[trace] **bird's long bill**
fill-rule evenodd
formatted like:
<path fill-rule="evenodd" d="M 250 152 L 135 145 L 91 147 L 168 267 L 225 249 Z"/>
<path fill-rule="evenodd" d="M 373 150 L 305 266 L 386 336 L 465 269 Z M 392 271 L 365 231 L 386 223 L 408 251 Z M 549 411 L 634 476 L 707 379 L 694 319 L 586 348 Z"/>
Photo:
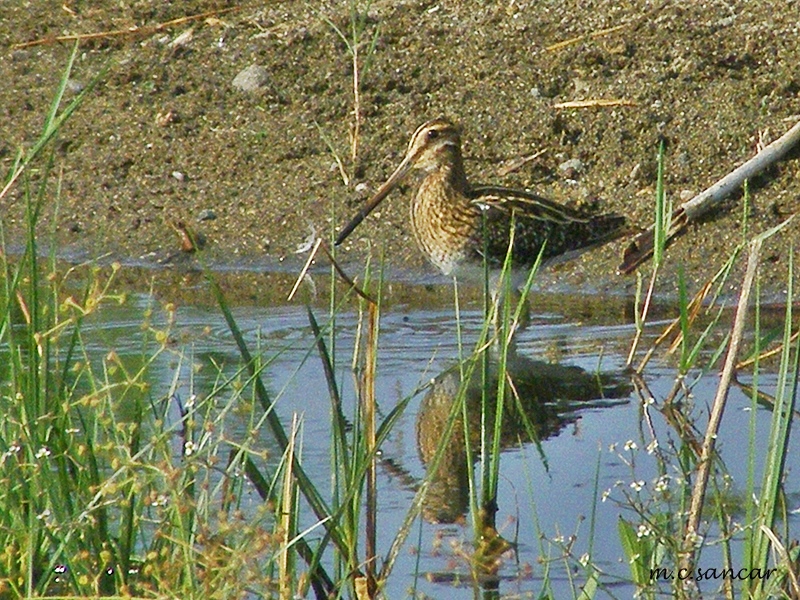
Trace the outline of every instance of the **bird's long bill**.
<path fill-rule="evenodd" d="M 341 231 L 335 241 L 335 245 L 340 245 L 352 232 L 379 204 L 407 174 L 412 164 L 411 156 L 406 156 L 398 167 L 367 203 Z"/>

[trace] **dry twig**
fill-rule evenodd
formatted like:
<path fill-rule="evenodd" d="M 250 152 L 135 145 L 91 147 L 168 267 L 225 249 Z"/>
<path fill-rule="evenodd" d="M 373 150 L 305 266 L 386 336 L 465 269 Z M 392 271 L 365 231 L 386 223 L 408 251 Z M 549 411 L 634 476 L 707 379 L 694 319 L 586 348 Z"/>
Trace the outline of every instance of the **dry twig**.
<path fill-rule="evenodd" d="M 636 102 L 626 99 L 590 99 L 588 100 L 570 101 L 554 104 L 552 108 L 559 109 L 588 108 L 600 107 L 631 106 L 636 106 Z"/>
<path fill-rule="evenodd" d="M 20 49 L 53 43 L 77 41 L 79 42 L 100 39 L 128 36 L 146 36 L 167 29 L 228 12 L 239 10 L 240 7 L 230 7 L 224 9 L 220 9 L 178 18 L 151 26 L 135 26 L 125 29 L 111 30 L 100 32 L 54 36 L 50 36 L 12 45 L 11 49 Z"/>
<path fill-rule="evenodd" d="M 701 514 L 707 488 L 719 428 L 733 377 L 739 349 L 743 336 L 748 309 L 749 299 L 758 269 L 758 264 L 763 237 L 758 235 L 750 244 L 750 252 L 731 334 L 729 346 L 716 394 L 712 405 L 698 463 L 687 520 L 683 548 L 682 567 L 691 570 L 694 559 L 695 542 L 697 538 Z"/>
<path fill-rule="evenodd" d="M 664 0 L 663 2 L 631 22 L 600 30 L 559 42 L 545 48 L 546 51 L 556 51 L 587 39 L 593 39 L 605 36 L 630 27 L 634 32 L 644 23 L 654 15 L 662 10 L 672 0 Z"/>

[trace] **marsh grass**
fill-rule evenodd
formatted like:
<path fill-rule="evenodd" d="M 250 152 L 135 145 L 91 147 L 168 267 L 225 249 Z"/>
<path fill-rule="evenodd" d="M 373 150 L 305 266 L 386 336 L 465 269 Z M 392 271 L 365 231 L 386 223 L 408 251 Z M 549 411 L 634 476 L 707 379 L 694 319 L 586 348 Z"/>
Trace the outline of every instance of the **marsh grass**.
<path fill-rule="evenodd" d="M 261 359 L 231 373 L 219 369 L 213 387 L 199 395 L 194 391 L 192 356 L 173 345 L 174 306 L 147 309 L 140 329 L 141 356 L 119 356 L 112 348 L 100 359 L 91 348 L 96 342 L 85 326 L 109 305 L 125 303 L 125 296 L 111 293 L 118 267 L 73 267 L 62 273 L 57 270 L 53 243 L 48 258 L 39 256 L 40 218 L 47 203 L 57 204 L 60 184 L 56 179 L 56 199 L 50 199 L 53 161 L 52 141 L 98 79 L 63 109 L 61 105 L 75 55 L 73 51 L 39 138 L 12 166 L 2 196 L 19 186 L 28 231 L 23 254 L 12 259 L 6 251 L 4 232 L 0 228 L 0 350 L 4 358 L 0 398 L 0 489 L 0 598 L 64 596 L 162 595 L 187 598 L 237 597 L 246 592 L 269 596 L 277 591 L 286 598 L 299 587 L 293 556 L 297 553 L 311 564 L 309 581 L 320 597 L 334 588 L 304 538 L 319 522 L 298 533 L 294 468 L 300 461 L 297 426 L 281 458 L 272 461 L 257 436 L 270 410 L 243 415 L 256 404 L 248 396 L 263 366 Z M 166 358 L 175 366 L 171 385 L 158 390 L 151 368 Z M 249 434 L 229 439 L 230 418 L 250 418 Z M 253 494 L 264 501 L 252 509 Z"/>
<path fill-rule="evenodd" d="M 793 262 L 790 256 L 787 278 L 787 296 L 770 437 L 766 445 L 757 440 L 755 424 L 759 382 L 759 358 L 747 361 L 752 370 L 752 418 L 747 441 L 749 453 L 745 497 L 743 522 L 738 521 L 742 503 L 730 501 L 734 484 L 715 444 L 743 344 L 752 343 L 750 357 L 760 357 L 771 340 L 761 335 L 759 294 L 755 293 L 754 308 L 750 306 L 751 291 L 757 288 L 761 245 L 789 221 L 748 240 L 747 209 L 740 225 L 743 241 L 712 279 L 690 299 L 683 272 L 678 268 L 677 316 L 645 353 L 633 377 L 644 410 L 647 454 L 655 461 L 658 478 L 649 482 L 639 479 L 634 457 L 639 448 L 631 442 L 620 456 L 631 468 L 634 492 L 620 488 L 606 491 L 605 497 L 617 495 L 619 505 L 637 515 L 639 520 L 619 519 L 619 537 L 631 568 L 631 577 L 644 597 L 656 597 L 666 586 L 675 597 L 694 597 L 712 585 L 727 597 L 761 598 L 797 594 L 797 551 L 784 514 L 779 515 L 776 507 L 784 505 L 782 486 L 798 375 L 797 338 L 793 333 Z M 659 179 L 656 202 L 655 252 L 651 283 L 637 312 L 636 336 L 627 362 L 632 363 L 641 337 L 658 272 L 664 266 L 663 241 L 669 226 L 662 217 L 670 213 L 664 199 L 663 146 L 659 152 Z M 748 266 L 742 282 L 733 326 L 721 341 L 715 334 L 726 311 L 722 290 L 731 283 L 731 275 L 744 249 L 748 250 Z M 658 398 L 649 390 L 645 368 L 651 359 L 677 356 L 675 385 L 663 398 Z M 655 407 L 679 434 L 680 446 L 660 445 L 649 407 Z M 694 387 L 717 368 L 725 358 L 715 398 L 696 402 Z M 701 565 L 703 552 L 715 544 L 721 547 L 722 562 L 712 573 Z M 747 319 L 754 313 L 753 342 L 744 342 Z M 659 579 L 653 575 L 659 568 L 670 574 L 685 573 L 687 578 Z M 770 568 L 776 568 L 773 578 L 747 577 L 752 572 L 763 575 Z M 745 573 L 743 580 L 715 575 L 723 573 Z M 755 483 L 755 473 L 760 470 L 764 473 L 761 485 Z M 749 204 L 749 190 L 744 186 L 745 207 Z M 783 522 L 780 534 L 775 528 Z"/>
<path fill-rule="evenodd" d="M 769 585 L 763 580 L 749 581 L 745 591 L 753 597 L 781 592 L 781 587 L 796 597 L 800 592 L 798 581 L 798 557 L 800 553 L 796 545 L 790 543 L 791 537 L 786 524 L 785 499 L 782 485 L 788 454 L 788 445 L 794 416 L 800 372 L 800 348 L 793 338 L 793 299 L 794 298 L 793 254 L 790 258 L 787 282 L 787 298 L 777 384 L 772 411 L 772 418 L 763 470 L 763 478 L 757 505 L 747 504 L 746 519 L 756 525 L 749 530 L 745 542 L 745 563 L 751 568 L 764 570 L 770 567 L 770 548 L 781 575 Z M 748 492 L 757 494 L 753 476 L 755 461 L 751 459 Z M 755 349 L 756 361 L 753 367 L 753 378 L 757 383 L 759 367 L 758 356 L 761 350 L 757 344 Z M 753 383 L 753 410 L 757 405 L 755 391 L 759 385 Z M 782 521 L 783 525 L 782 532 L 775 531 Z M 751 428 L 751 448 L 755 445 Z M 759 327 L 755 333 L 758 340 Z M 757 310 L 756 319 L 760 316 Z"/>
<path fill-rule="evenodd" d="M 649 426 L 648 456 L 655 461 L 659 475 L 652 483 L 638 480 L 635 460 L 627 455 L 634 482 L 641 481 L 634 493 L 619 489 L 620 505 L 638 515 L 638 524 L 625 517 L 619 523 L 619 538 L 630 563 L 632 579 L 646 597 L 654 597 L 665 584 L 676 597 L 691 597 L 711 585 L 729 597 L 766 598 L 796 593 L 797 557 L 785 514 L 776 508 L 784 505 L 784 492 L 780 483 L 784 478 L 798 372 L 797 345 L 792 340 L 793 323 L 792 310 L 793 269 L 790 261 L 787 283 L 788 291 L 770 437 L 766 444 L 756 439 L 755 423 L 759 382 L 759 360 L 752 365 L 752 419 L 746 442 L 748 446 L 748 472 L 743 501 L 735 501 L 735 485 L 715 445 L 747 314 L 751 313 L 746 292 L 754 284 L 760 244 L 774 229 L 750 242 L 748 277 L 744 279 L 734 328 L 721 342 L 712 342 L 707 328 L 695 335 L 698 343 L 689 350 L 685 344 L 673 344 L 673 348 L 682 348 L 678 362 L 679 376 L 673 389 L 663 398 L 656 398 L 641 379 L 637 388 L 647 415 L 654 406 L 679 433 L 683 444 L 673 448 L 660 444 L 654 428 Z M 704 404 L 695 401 L 694 387 L 717 363 L 727 353 L 716 395 L 706 416 Z M 726 571 L 745 574 L 742 581 L 714 576 L 700 558 L 711 546 L 720 546 L 722 564 L 714 565 L 714 575 Z M 672 333 L 686 340 L 692 334 L 687 300 L 683 294 Z M 761 346 L 759 301 L 756 293 L 752 354 L 759 356 L 766 350 Z M 652 576 L 657 568 L 673 574 L 680 570 L 691 575 L 687 580 L 658 581 Z M 768 569 L 776 569 L 771 578 L 747 577 L 750 573 L 765 574 Z M 755 472 L 763 471 L 763 481 L 757 486 Z M 636 447 L 626 451 L 636 455 Z M 719 321 L 717 313 L 711 321 Z"/>
<path fill-rule="evenodd" d="M 119 267 L 71 269 L 63 276 L 55 270 L 52 258 L 42 262 L 37 253 L 37 205 L 46 194 L 44 180 L 35 199 L 26 194 L 28 238 L 25 254 L 12 262 L 3 251 L 0 341 L 6 365 L 0 397 L 4 417 L 0 430 L 2 489 L 0 493 L 0 597 L 141 595 L 160 594 L 189 598 L 241 595 L 245 590 L 271 596 L 280 575 L 281 589 L 297 588 L 289 553 L 299 552 L 314 561 L 294 521 L 274 518 L 286 508 L 295 516 L 292 478 L 277 475 L 290 472 L 299 454 L 292 444 L 271 471 L 257 433 L 262 428 L 263 414 L 250 414 L 251 434 L 229 439 L 230 418 L 253 404 L 245 394 L 253 382 L 244 368 L 231 375 L 220 370 L 213 388 L 199 397 L 194 390 L 191 355 L 173 348 L 174 307 L 147 311 L 141 328 L 141 357 L 119 356 L 113 349 L 100 359 L 89 348 L 95 343 L 85 325 L 109 305 L 124 303 L 126 297 L 109 292 Z M 165 389 L 154 389 L 152 366 L 165 358 L 174 362 L 173 382 Z M 252 503 L 250 487 L 243 484 L 243 472 L 266 501 L 243 516 L 242 509 Z M 312 571 L 315 586 L 324 587 L 324 573 Z M 83 280 L 79 293 L 69 293 Z"/>
<path fill-rule="evenodd" d="M 672 213 L 672 206 L 667 196 L 664 180 L 666 155 L 664 141 L 660 140 L 657 158 L 657 175 L 655 201 L 653 259 L 653 267 L 648 287 L 643 298 L 643 281 L 641 272 L 637 270 L 637 284 L 635 300 L 636 331 L 628 357 L 627 364 L 631 366 L 641 338 L 653 298 L 658 274 L 664 258 L 670 225 L 670 220 Z"/>

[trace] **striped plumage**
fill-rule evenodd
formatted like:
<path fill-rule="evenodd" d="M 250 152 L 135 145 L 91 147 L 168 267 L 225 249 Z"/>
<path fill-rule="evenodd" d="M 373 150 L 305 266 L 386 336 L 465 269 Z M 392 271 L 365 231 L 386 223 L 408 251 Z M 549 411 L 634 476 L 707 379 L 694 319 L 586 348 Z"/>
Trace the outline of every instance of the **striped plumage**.
<path fill-rule="evenodd" d="M 507 254 L 513 224 L 512 266 L 515 270 L 532 266 L 541 252 L 544 260 L 565 257 L 617 237 L 623 232 L 624 218 L 616 215 L 586 215 L 528 192 L 493 186 L 470 187 L 462 163 L 460 129 L 446 119 L 438 118 L 427 122 L 418 128 L 413 135 L 403 161 L 367 204 L 342 231 L 336 241 L 339 245 L 414 167 L 425 173 L 411 204 L 411 226 L 418 244 L 431 262 L 445 274 L 454 274 L 483 265 L 485 248 L 486 259 L 492 267 L 501 266 Z"/>

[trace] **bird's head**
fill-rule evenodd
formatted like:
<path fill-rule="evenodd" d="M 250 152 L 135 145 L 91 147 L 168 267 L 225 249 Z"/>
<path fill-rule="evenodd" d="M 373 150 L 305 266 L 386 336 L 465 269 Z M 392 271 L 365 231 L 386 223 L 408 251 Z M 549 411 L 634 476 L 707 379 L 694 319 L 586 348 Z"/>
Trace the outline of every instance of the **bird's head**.
<path fill-rule="evenodd" d="M 460 151 L 460 129 L 446 118 L 438 118 L 429 121 L 420 126 L 412 135 L 403 163 L 408 163 L 408 168 L 417 168 L 427 172 L 440 167 L 444 162 L 451 160 L 454 154 Z"/>
<path fill-rule="evenodd" d="M 436 118 L 425 123 L 416 129 L 411 138 L 404 158 L 392 174 L 367 203 L 342 230 L 334 243 L 338 246 L 363 220 L 407 175 L 413 167 L 428 172 L 433 171 L 456 160 L 460 166 L 460 129 L 446 118 Z"/>

